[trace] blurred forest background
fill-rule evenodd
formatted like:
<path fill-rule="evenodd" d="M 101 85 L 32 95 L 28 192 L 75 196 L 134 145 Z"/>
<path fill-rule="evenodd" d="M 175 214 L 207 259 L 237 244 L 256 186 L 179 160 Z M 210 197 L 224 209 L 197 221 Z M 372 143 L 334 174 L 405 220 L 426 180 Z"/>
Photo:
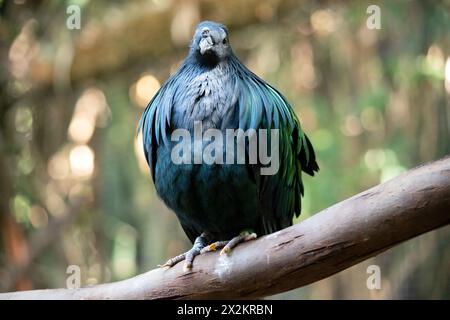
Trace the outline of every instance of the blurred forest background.
<path fill-rule="evenodd" d="M 285 93 L 298 114 L 317 151 L 321 170 L 315 178 L 307 177 L 303 210 L 300 221 L 337 202 L 395 176 L 408 169 L 450 153 L 450 1 L 296 1 L 292 0 L 250 1 L 153 0 L 127 1 L 86 0 L 0 1 L 0 291 L 65 287 L 68 265 L 80 265 L 83 286 L 126 278 L 150 269 L 189 248 L 189 243 L 175 217 L 156 196 L 136 133 L 137 122 L 149 99 L 184 59 L 195 24 L 204 19 L 219 21 L 229 26 L 231 43 L 238 56 L 252 70 Z M 412 240 L 325 280 L 270 298 L 309 299 L 450 298 L 450 229 L 447 227 Z M 381 266 L 382 290 L 368 290 L 366 268 L 373 264 Z M 71 30 L 66 27 L 68 5 L 78 5 L 81 10 L 81 30 Z M 370 3 L 381 7 L 381 30 L 369 30 L 366 25 Z"/>

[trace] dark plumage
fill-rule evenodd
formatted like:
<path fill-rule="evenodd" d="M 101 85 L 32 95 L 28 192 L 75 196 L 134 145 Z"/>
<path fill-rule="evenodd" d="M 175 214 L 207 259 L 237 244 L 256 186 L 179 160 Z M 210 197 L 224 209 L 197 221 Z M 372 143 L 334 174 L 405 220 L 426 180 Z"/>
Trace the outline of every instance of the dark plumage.
<path fill-rule="evenodd" d="M 141 123 L 145 153 L 158 194 L 176 214 L 184 230 L 191 241 L 204 232 L 208 235 L 208 241 L 228 240 L 248 228 L 260 235 L 271 233 L 291 225 L 294 214 L 299 216 L 301 208 L 301 197 L 304 193 L 301 177 L 302 170 L 312 176 L 318 169 L 313 148 L 307 136 L 303 133 L 296 115 L 282 94 L 250 71 L 237 58 L 229 45 L 227 27 L 213 22 L 202 22 L 198 26 L 192 41 L 189 54 L 179 69 L 161 88 L 151 101 L 142 116 Z M 170 155 L 174 143 L 170 139 L 171 132 L 179 127 L 193 131 L 194 121 L 202 121 L 203 129 L 214 128 L 268 129 L 275 128 L 280 130 L 280 166 L 277 175 L 265 176 L 260 174 L 260 165 L 216 164 L 173 164 Z"/>

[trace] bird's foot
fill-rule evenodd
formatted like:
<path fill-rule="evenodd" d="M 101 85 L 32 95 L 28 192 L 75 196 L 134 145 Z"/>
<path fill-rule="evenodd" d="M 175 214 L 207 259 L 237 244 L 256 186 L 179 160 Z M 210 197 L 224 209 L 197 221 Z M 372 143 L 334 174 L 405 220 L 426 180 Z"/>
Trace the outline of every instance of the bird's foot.
<path fill-rule="evenodd" d="M 256 233 L 247 231 L 244 231 L 239 235 L 233 238 L 229 241 L 218 241 L 204 247 L 200 252 L 200 254 L 207 252 L 214 251 L 219 250 L 217 249 L 222 249 L 220 253 L 221 255 L 224 254 L 229 255 L 234 247 L 235 247 L 240 243 L 255 239 L 257 238 L 257 237 Z"/>
<path fill-rule="evenodd" d="M 206 236 L 203 232 L 199 237 L 197 237 L 192 248 L 188 251 L 175 257 L 170 259 L 164 264 L 157 267 L 171 267 L 183 260 L 185 261 L 183 268 L 183 271 L 186 272 L 192 269 L 193 261 L 197 255 L 201 254 L 202 250 L 206 245 Z"/>

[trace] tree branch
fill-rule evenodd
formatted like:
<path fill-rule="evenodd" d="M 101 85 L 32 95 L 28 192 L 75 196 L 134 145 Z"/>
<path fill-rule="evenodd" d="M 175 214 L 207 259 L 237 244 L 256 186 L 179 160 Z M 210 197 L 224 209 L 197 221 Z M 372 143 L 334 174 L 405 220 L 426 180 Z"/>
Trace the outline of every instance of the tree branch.
<path fill-rule="evenodd" d="M 257 298 L 282 292 L 309 284 L 334 274 L 388 249 L 401 242 L 450 223 L 450 157 L 416 168 L 392 180 L 361 193 L 331 207 L 298 224 L 262 238 L 238 246 L 229 257 L 221 256 L 217 253 L 207 254 L 196 258 L 192 272 L 183 273 L 181 263 L 170 269 L 156 269 L 123 281 L 72 290 L 64 289 L 53 289 L 18 292 L 0 294 L 0 299 L 175 299 L 179 298 L 192 299 L 217 298 Z"/>

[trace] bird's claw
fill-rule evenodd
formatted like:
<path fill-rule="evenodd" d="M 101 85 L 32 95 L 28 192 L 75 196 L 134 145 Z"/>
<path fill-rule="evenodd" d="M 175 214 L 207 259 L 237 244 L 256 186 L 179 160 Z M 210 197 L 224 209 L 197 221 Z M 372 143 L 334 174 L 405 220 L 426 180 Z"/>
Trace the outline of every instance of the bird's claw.
<path fill-rule="evenodd" d="M 200 253 L 215 251 L 222 248 L 221 252 L 219 253 L 222 255 L 229 255 L 234 247 L 235 247 L 240 243 L 255 239 L 257 238 L 257 237 L 256 233 L 254 233 L 244 232 L 238 236 L 233 238 L 229 241 L 218 241 L 211 244 L 203 248 Z"/>
<path fill-rule="evenodd" d="M 190 271 L 192 268 L 193 263 L 192 263 L 196 255 L 200 254 L 200 250 L 193 248 L 187 252 L 175 257 L 168 260 L 167 262 L 162 265 L 158 265 L 158 267 L 163 268 L 167 267 L 170 268 L 181 261 L 185 261 L 183 268 L 183 271 L 186 272 Z"/>
<path fill-rule="evenodd" d="M 186 273 L 192 270 L 192 263 L 186 262 L 185 262 L 183 266 L 183 272 Z"/>
<path fill-rule="evenodd" d="M 196 239 L 193 247 L 188 251 L 173 258 L 169 259 L 166 263 L 162 265 L 158 265 L 158 267 L 162 268 L 166 267 L 170 268 L 181 261 L 185 261 L 183 268 L 183 272 L 188 272 L 192 269 L 194 258 L 198 255 L 208 252 L 217 251 L 218 249 L 222 249 L 219 255 L 229 255 L 236 246 L 240 243 L 255 239 L 257 238 L 256 233 L 244 232 L 239 235 L 233 238 L 229 241 L 218 241 L 210 244 L 206 246 L 204 242 L 204 238 L 200 237 Z"/>
<path fill-rule="evenodd" d="M 220 255 L 228 255 L 231 253 L 232 249 L 236 247 L 238 244 L 252 240 L 257 238 L 257 234 L 255 233 L 244 232 L 238 236 L 237 236 L 232 239 L 225 245 L 221 251 Z"/>
<path fill-rule="evenodd" d="M 173 266 L 181 261 L 185 260 L 185 262 L 183 268 L 183 272 L 187 272 L 192 269 L 193 261 L 195 257 L 201 253 L 206 244 L 205 234 L 203 234 L 196 238 L 196 239 L 192 248 L 188 251 L 173 258 L 169 259 L 166 263 L 162 265 L 157 266 L 162 268 L 165 267 L 173 267 Z"/>
<path fill-rule="evenodd" d="M 209 252 L 216 251 L 221 248 L 222 248 L 227 245 L 228 241 L 217 241 L 203 248 L 200 253 L 202 254 L 206 252 Z"/>
<path fill-rule="evenodd" d="M 158 265 L 158 267 L 162 268 L 166 267 L 170 267 L 169 268 L 173 266 L 179 262 L 185 260 L 186 258 L 187 252 L 186 252 L 168 260 L 167 261 L 167 262 L 162 265 Z"/>

